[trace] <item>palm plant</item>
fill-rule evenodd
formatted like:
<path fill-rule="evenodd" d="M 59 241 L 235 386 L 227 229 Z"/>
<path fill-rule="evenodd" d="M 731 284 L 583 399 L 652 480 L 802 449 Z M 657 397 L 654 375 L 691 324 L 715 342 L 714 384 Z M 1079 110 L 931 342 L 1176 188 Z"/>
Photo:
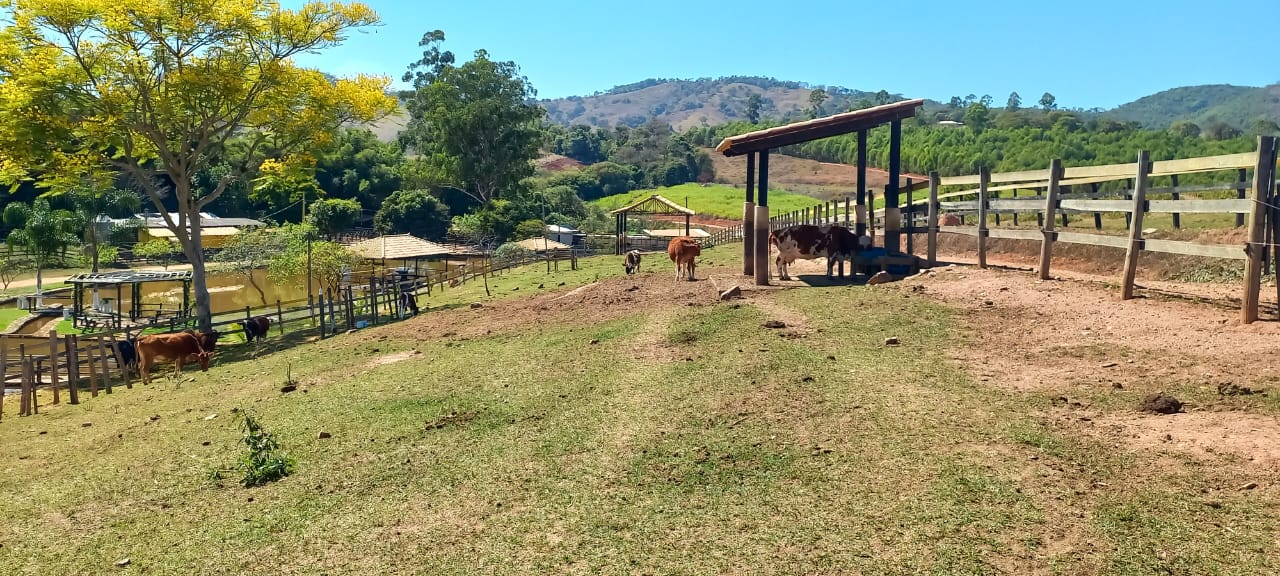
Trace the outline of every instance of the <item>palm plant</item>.
<path fill-rule="evenodd" d="M 42 271 L 52 263 L 54 257 L 79 241 L 77 234 L 81 226 L 80 218 L 72 211 L 52 209 L 47 199 L 37 198 L 31 205 L 12 203 L 7 206 L 3 213 L 3 222 L 13 228 L 7 238 L 7 242 L 10 247 L 19 247 L 25 250 L 36 271 L 36 308 L 43 307 Z"/>
<path fill-rule="evenodd" d="M 101 217 L 120 217 L 130 215 L 137 211 L 141 206 L 139 196 L 132 191 L 109 187 L 105 191 L 101 191 L 96 188 L 80 188 L 71 192 L 70 199 L 76 213 L 84 225 L 83 238 L 91 259 L 91 270 L 96 274 L 99 270 L 99 247 L 102 240 L 99 231 L 98 222 Z"/>

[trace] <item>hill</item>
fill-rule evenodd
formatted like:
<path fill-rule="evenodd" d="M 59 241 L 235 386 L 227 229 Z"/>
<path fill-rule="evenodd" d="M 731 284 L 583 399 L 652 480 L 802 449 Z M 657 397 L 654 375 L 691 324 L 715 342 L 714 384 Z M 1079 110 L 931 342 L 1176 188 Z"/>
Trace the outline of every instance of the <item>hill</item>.
<path fill-rule="evenodd" d="M 1118 120 L 1138 122 L 1147 128 L 1158 129 L 1168 128 L 1175 121 L 1191 121 L 1203 126 L 1210 123 L 1219 122 L 1238 129 L 1249 130 L 1258 119 L 1280 123 L 1280 84 L 1263 87 L 1236 86 L 1222 84 L 1179 87 L 1153 94 L 1115 108 L 1104 115 Z"/>
<path fill-rule="evenodd" d="M 666 188 L 642 190 L 635 190 L 628 193 L 608 196 L 591 202 L 607 210 L 611 210 L 624 206 L 641 198 L 656 193 L 678 204 L 686 205 L 700 215 L 741 220 L 745 192 L 742 188 L 720 185 L 702 185 L 690 183 Z M 819 204 L 813 198 L 780 190 L 771 190 L 768 195 L 772 213 L 788 212 Z"/>
<path fill-rule="evenodd" d="M 761 96 L 760 113 L 762 118 L 790 121 L 804 118 L 809 105 L 810 93 L 817 88 L 825 88 L 829 98 L 822 106 L 825 112 L 843 111 L 859 99 L 875 99 L 875 93 L 836 87 L 823 87 L 759 77 L 725 77 L 716 79 L 676 80 L 648 80 L 619 87 L 591 96 L 541 100 L 550 120 L 563 125 L 582 124 L 599 127 L 624 125 L 637 126 L 653 118 L 671 124 L 677 131 L 697 126 L 722 124 L 728 121 L 746 119 L 748 100 L 753 93 Z M 887 95 L 897 100 L 900 95 Z"/>

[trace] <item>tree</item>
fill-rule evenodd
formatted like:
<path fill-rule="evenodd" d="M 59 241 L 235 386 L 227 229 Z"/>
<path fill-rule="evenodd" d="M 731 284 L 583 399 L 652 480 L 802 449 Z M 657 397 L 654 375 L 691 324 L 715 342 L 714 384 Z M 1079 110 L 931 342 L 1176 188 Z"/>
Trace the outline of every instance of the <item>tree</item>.
<path fill-rule="evenodd" d="M 355 268 L 360 262 L 360 257 L 344 246 L 333 242 L 312 240 L 310 248 L 310 259 L 311 280 L 319 284 L 323 291 L 336 293 L 345 274 Z M 306 225 L 300 225 L 287 232 L 288 246 L 274 257 L 268 265 L 268 273 L 276 282 L 283 283 L 298 279 L 307 281 L 308 259 L 308 236 L 314 238 L 315 229 Z"/>
<path fill-rule="evenodd" d="M 359 219 L 362 212 L 362 208 L 359 202 L 349 199 L 325 199 L 317 202 L 311 206 L 307 221 L 321 233 L 331 235 L 351 229 Z"/>
<path fill-rule="evenodd" d="M 965 96 L 963 103 L 966 108 L 977 100 L 977 96 L 971 93 Z"/>
<path fill-rule="evenodd" d="M 448 230 L 450 222 L 449 209 L 427 190 L 408 190 L 393 193 L 376 213 L 374 220 L 374 227 L 380 234 L 405 233 L 428 239 L 442 239 Z"/>
<path fill-rule="evenodd" d="M 36 273 L 36 283 L 37 307 L 43 307 L 42 271 L 52 263 L 55 256 L 78 242 L 77 234 L 82 225 L 74 212 L 52 209 L 47 199 L 38 198 L 30 205 L 19 203 L 11 203 L 3 210 L 3 223 L 12 228 L 7 238 L 10 249 L 17 247 L 24 249 L 27 257 L 33 263 Z"/>
<path fill-rule="evenodd" d="M 309 2 L 297 10 L 287 10 L 268 0 L 111 2 L 107 0 L 84 0 L 73 7 L 57 0 L 7 3 L 9 26 L 0 44 L 0 177 L 10 183 L 37 173 L 40 184 L 53 190 L 66 189 L 88 174 L 100 181 L 120 170 L 133 179 L 157 208 L 193 266 L 196 314 L 203 330 L 211 327 L 201 231 L 201 212 L 267 158 L 289 158 L 298 151 L 331 138 L 333 131 L 347 122 L 369 122 L 395 110 L 395 99 L 385 94 L 390 79 L 361 76 L 351 80 L 332 80 L 319 72 L 295 66 L 293 57 L 338 45 L 350 30 L 379 22 L 376 14 L 363 4 Z M 208 168 L 229 141 L 242 135 L 245 142 L 239 160 L 208 189 L 194 185 L 193 179 Z"/>
<path fill-rule="evenodd" d="M 1021 98 L 1019 94 L 1015 91 L 1009 95 L 1006 105 L 1006 111 L 1011 112 L 1016 111 L 1020 108 L 1021 104 Z"/>
<path fill-rule="evenodd" d="M 283 228 L 275 230 L 260 229 L 238 232 L 213 259 L 225 269 L 239 273 L 258 293 L 263 306 L 269 305 L 263 288 L 257 284 L 256 271 L 266 267 L 274 258 L 288 249 L 290 232 L 298 226 L 288 225 Z"/>
<path fill-rule="evenodd" d="M 112 187 L 101 190 L 91 187 L 78 187 L 70 191 L 71 204 L 83 225 L 83 238 L 87 252 L 91 260 L 91 270 L 95 273 L 99 271 L 100 245 L 104 239 L 102 234 L 103 228 L 101 217 L 122 217 L 131 215 L 140 208 L 141 203 L 137 194 L 132 191 Z"/>
<path fill-rule="evenodd" d="M 988 107 L 980 102 L 975 102 L 970 104 L 964 115 L 964 123 L 971 128 L 974 132 L 979 134 L 983 132 L 989 123 L 990 115 Z"/>
<path fill-rule="evenodd" d="M 328 198 L 357 200 L 364 209 L 376 210 L 389 195 L 402 187 L 402 173 L 405 163 L 404 153 L 396 142 L 381 142 L 372 131 L 367 129 L 344 129 L 339 132 L 335 140 L 316 154 L 315 179 Z"/>
<path fill-rule="evenodd" d="M 1045 92 L 1039 100 L 1039 105 L 1047 112 L 1056 108 L 1056 98 L 1051 93 Z"/>
<path fill-rule="evenodd" d="M 745 115 L 749 122 L 756 125 L 760 119 L 760 114 L 762 106 L 762 99 L 759 93 L 751 92 L 746 101 Z"/>
<path fill-rule="evenodd" d="M 153 239 L 146 242 L 135 245 L 132 253 L 137 257 L 161 260 L 166 270 L 173 256 L 178 252 L 178 248 L 169 239 Z"/>
<path fill-rule="evenodd" d="M 887 91 L 882 89 L 875 94 L 875 101 L 876 105 L 882 105 L 889 104 L 891 100 L 891 95 Z"/>
<path fill-rule="evenodd" d="M 401 133 L 401 142 L 421 154 L 425 162 L 433 166 L 438 174 L 482 203 L 495 199 L 518 188 L 520 181 L 533 174 L 532 160 L 537 159 L 541 136 L 538 123 L 546 112 L 532 101 L 536 93 L 513 61 L 499 62 L 490 60 L 485 50 L 476 51 L 474 59 L 455 67 L 452 53 L 438 50 L 445 34 L 438 30 L 424 35 L 419 45 L 426 47 L 422 59 L 410 65 L 402 80 L 413 83 L 415 89 L 406 103 L 412 119 Z"/>
<path fill-rule="evenodd" d="M 828 95 L 825 90 L 815 89 L 810 92 L 808 99 L 810 107 L 809 110 L 809 114 L 811 118 L 815 118 L 823 114 L 822 104 L 828 99 Z"/>
<path fill-rule="evenodd" d="M 959 96 L 952 96 L 949 101 L 947 106 L 952 109 L 958 109 L 965 105 L 962 100 Z"/>
<path fill-rule="evenodd" d="M 281 212 L 295 204 L 301 204 L 297 212 L 300 220 L 305 213 L 306 204 L 315 203 L 324 193 L 314 176 L 314 169 L 309 160 L 288 159 L 283 161 L 274 159 L 267 159 L 261 163 L 258 176 L 252 180 L 253 186 L 249 194 L 249 199 L 265 204 L 275 213 Z"/>
<path fill-rule="evenodd" d="M 532 238 L 543 238 L 546 234 L 546 225 L 542 220 L 534 219 L 529 219 L 523 221 L 516 225 L 513 235 L 514 239 L 522 240 Z"/>
<path fill-rule="evenodd" d="M 0 254 L 0 283 L 3 289 L 7 290 L 9 286 L 20 274 L 24 273 L 30 269 L 30 263 L 27 259 L 15 254 L 11 246 L 2 254 Z"/>
<path fill-rule="evenodd" d="M 1280 133 L 1280 126 L 1274 121 L 1260 118 L 1254 121 L 1250 127 L 1250 133 L 1256 135 L 1274 135 Z"/>
<path fill-rule="evenodd" d="M 1169 129 L 1170 133 L 1180 136 L 1190 138 L 1195 138 L 1200 136 L 1201 132 L 1201 128 L 1196 123 L 1189 121 L 1176 121 L 1171 124 Z"/>
<path fill-rule="evenodd" d="M 990 108 L 993 102 L 993 97 L 989 95 L 983 95 L 978 101 L 985 107 Z"/>

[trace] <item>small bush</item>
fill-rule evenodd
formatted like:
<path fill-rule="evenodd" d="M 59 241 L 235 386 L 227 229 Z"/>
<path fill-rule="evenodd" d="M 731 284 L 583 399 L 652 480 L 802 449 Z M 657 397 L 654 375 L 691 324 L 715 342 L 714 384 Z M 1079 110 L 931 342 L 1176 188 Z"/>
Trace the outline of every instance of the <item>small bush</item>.
<path fill-rule="evenodd" d="M 241 456 L 238 465 L 243 475 L 240 483 L 245 487 L 261 486 L 288 476 L 292 471 L 295 461 L 286 454 L 278 453 L 280 447 L 273 434 L 268 431 L 249 413 L 243 411 L 242 428 L 242 440 L 247 449 L 245 454 Z"/>

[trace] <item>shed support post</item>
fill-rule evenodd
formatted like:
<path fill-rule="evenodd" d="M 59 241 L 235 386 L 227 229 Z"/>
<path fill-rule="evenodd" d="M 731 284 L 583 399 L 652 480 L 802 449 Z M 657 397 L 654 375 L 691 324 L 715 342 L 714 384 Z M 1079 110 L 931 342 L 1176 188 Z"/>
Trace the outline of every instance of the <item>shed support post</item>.
<path fill-rule="evenodd" d="M 940 179 L 939 175 L 937 171 L 932 171 L 929 175 L 930 180 L 928 204 L 927 236 L 927 263 L 929 267 L 934 267 L 937 263 L 937 245 L 939 212 L 938 195 Z"/>
<path fill-rule="evenodd" d="M 887 256 L 901 251 L 900 232 L 899 189 L 901 136 L 901 120 L 894 120 L 891 124 L 891 133 L 889 157 L 889 180 L 885 189 L 884 238 L 884 245 Z"/>
<path fill-rule="evenodd" d="M 769 208 L 767 203 L 769 150 L 765 149 L 759 152 L 758 203 L 755 208 L 755 216 L 754 220 L 755 234 L 754 274 L 756 285 L 768 285 L 770 276 L 768 239 L 770 232 Z"/>
<path fill-rule="evenodd" d="M 867 195 L 866 176 L 867 154 L 867 130 L 859 130 L 857 144 L 857 182 L 855 216 L 856 225 L 855 233 L 860 237 L 867 234 Z"/>
<path fill-rule="evenodd" d="M 755 188 L 756 152 L 747 153 L 746 196 L 743 213 L 743 276 L 754 276 L 754 242 L 755 234 L 754 223 L 755 201 Z"/>

